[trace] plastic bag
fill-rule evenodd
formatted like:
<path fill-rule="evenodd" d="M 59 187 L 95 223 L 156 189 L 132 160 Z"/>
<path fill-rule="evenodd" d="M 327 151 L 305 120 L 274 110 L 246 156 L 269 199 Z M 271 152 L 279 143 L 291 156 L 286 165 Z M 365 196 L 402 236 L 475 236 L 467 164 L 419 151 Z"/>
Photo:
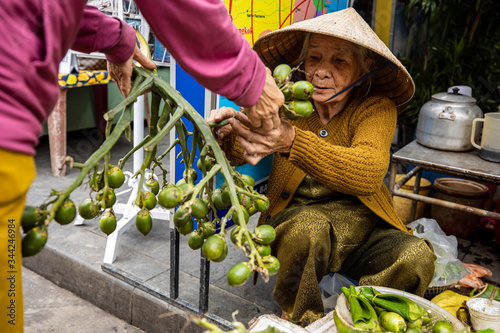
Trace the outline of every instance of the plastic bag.
<path fill-rule="evenodd" d="M 340 295 L 342 293 L 341 288 L 344 287 L 350 288 L 348 287 L 352 285 L 358 286 L 357 281 L 353 281 L 342 275 L 337 273 L 331 273 L 324 276 L 319 285 L 321 295 L 323 302 L 325 313 L 326 314 L 330 312 L 335 309 L 336 305 L 337 299 Z"/>
<path fill-rule="evenodd" d="M 416 237 L 427 239 L 432 245 L 437 258 L 435 262 L 435 271 L 433 279 L 428 287 L 435 287 L 451 285 L 456 283 L 471 272 L 458 258 L 458 242 L 456 237 L 451 235 L 446 235 L 435 219 L 421 218 L 407 225 L 412 228 Z"/>
<path fill-rule="evenodd" d="M 465 266 L 471 270 L 471 273 L 460 280 L 458 284 L 462 286 L 476 289 L 480 289 L 484 287 L 484 283 L 480 278 L 484 276 L 492 277 L 492 272 L 488 269 L 484 267 L 474 264 L 464 263 Z"/>

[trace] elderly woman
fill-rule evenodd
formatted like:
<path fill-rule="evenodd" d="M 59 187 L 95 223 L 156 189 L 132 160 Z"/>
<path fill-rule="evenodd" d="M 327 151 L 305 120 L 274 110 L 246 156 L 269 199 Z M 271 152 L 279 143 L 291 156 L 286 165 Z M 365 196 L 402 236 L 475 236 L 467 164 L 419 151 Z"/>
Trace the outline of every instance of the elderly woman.
<path fill-rule="evenodd" d="M 256 163 L 267 154 L 274 154 L 267 195 L 270 201 L 270 209 L 260 217 L 259 224 L 266 223 L 276 227 L 277 237 L 273 245 L 273 252 L 281 263 L 273 295 L 287 319 L 297 322 L 311 322 L 323 316 L 324 310 L 318 285 L 323 276 L 331 272 L 338 272 L 358 281 L 360 285 L 387 286 L 423 295 L 433 277 L 435 256 L 429 243 L 412 235 L 395 213 L 388 189 L 383 183 L 389 162 L 389 154 L 397 117 L 397 106 L 406 103 L 413 95 L 414 85 L 406 70 L 354 9 L 348 9 L 294 24 L 261 37 L 253 47 L 268 67 L 273 68 L 280 63 L 299 64 L 298 74 L 313 84 L 315 91 L 312 97 L 315 110 L 309 118 L 292 121 L 283 119 L 277 129 L 269 131 L 253 129 L 244 115 L 228 107 L 212 111 L 210 118 L 216 121 L 230 118 L 230 124 L 214 131 L 229 159 L 235 164 Z"/>

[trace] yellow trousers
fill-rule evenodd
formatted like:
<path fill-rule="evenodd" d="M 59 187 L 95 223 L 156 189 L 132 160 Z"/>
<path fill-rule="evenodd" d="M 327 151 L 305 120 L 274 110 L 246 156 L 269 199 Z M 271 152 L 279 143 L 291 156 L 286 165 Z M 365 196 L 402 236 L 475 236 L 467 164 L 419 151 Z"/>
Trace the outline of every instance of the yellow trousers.
<path fill-rule="evenodd" d="M 36 175 L 35 165 L 33 156 L 6 150 L 0 148 L 0 323 L 1 331 L 5 333 L 23 332 L 23 306 L 22 283 L 22 263 L 20 222 L 24 208 L 27 192 Z"/>

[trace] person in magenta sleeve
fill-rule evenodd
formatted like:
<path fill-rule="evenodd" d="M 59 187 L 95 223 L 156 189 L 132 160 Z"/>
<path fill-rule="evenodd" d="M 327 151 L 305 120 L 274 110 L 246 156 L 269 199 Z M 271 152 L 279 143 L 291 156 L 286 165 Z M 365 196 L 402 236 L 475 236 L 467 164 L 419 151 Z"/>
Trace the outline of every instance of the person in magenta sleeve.
<path fill-rule="evenodd" d="M 23 309 L 21 283 L 21 237 L 19 226 L 28 189 L 36 174 L 33 156 L 42 131 L 42 126 L 57 102 L 59 89 L 57 81 L 59 64 L 69 49 L 87 53 L 94 52 L 104 52 L 108 61 L 108 68 L 121 93 L 126 97 L 130 91 L 133 59 L 150 70 L 156 66 L 140 52 L 136 45 L 136 38 L 133 28 L 119 20 L 101 13 L 96 7 L 86 6 L 87 0 L 3 0 L 0 9 L 0 28 L 3 34 L 0 46 L 0 192 L 0 291 L 0 308 L 9 310 L 8 316 L 2 316 L 2 332 L 23 332 Z M 157 37 L 168 49 L 184 70 L 194 77 L 200 84 L 216 93 L 224 96 L 245 108 L 253 127 L 271 130 L 279 125 L 278 109 L 285 99 L 274 83 L 269 69 L 265 67 L 247 41 L 237 31 L 221 0 L 193 0 L 173 1 L 135 0 L 138 6 Z"/>

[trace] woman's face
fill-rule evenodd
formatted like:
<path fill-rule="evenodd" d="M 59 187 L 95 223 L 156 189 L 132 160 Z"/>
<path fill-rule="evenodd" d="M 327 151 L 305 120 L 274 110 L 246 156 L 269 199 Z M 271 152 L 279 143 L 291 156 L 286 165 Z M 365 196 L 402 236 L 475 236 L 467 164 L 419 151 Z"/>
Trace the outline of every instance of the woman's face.
<path fill-rule="evenodd" d="M 358 56 L 355 45 L 339 38 L 317 34 L 312 34 L 310 40 L 305 63 L 306 79 L 313 84 L 315 91 L 312 97 L 314 101 L 321 104 L 336 103 L 343 101 L 347 99 L 352 88 L 331 100 L 328 101 L 332 96 L 357 80 L 362 75 L 358 61 Z"/>

